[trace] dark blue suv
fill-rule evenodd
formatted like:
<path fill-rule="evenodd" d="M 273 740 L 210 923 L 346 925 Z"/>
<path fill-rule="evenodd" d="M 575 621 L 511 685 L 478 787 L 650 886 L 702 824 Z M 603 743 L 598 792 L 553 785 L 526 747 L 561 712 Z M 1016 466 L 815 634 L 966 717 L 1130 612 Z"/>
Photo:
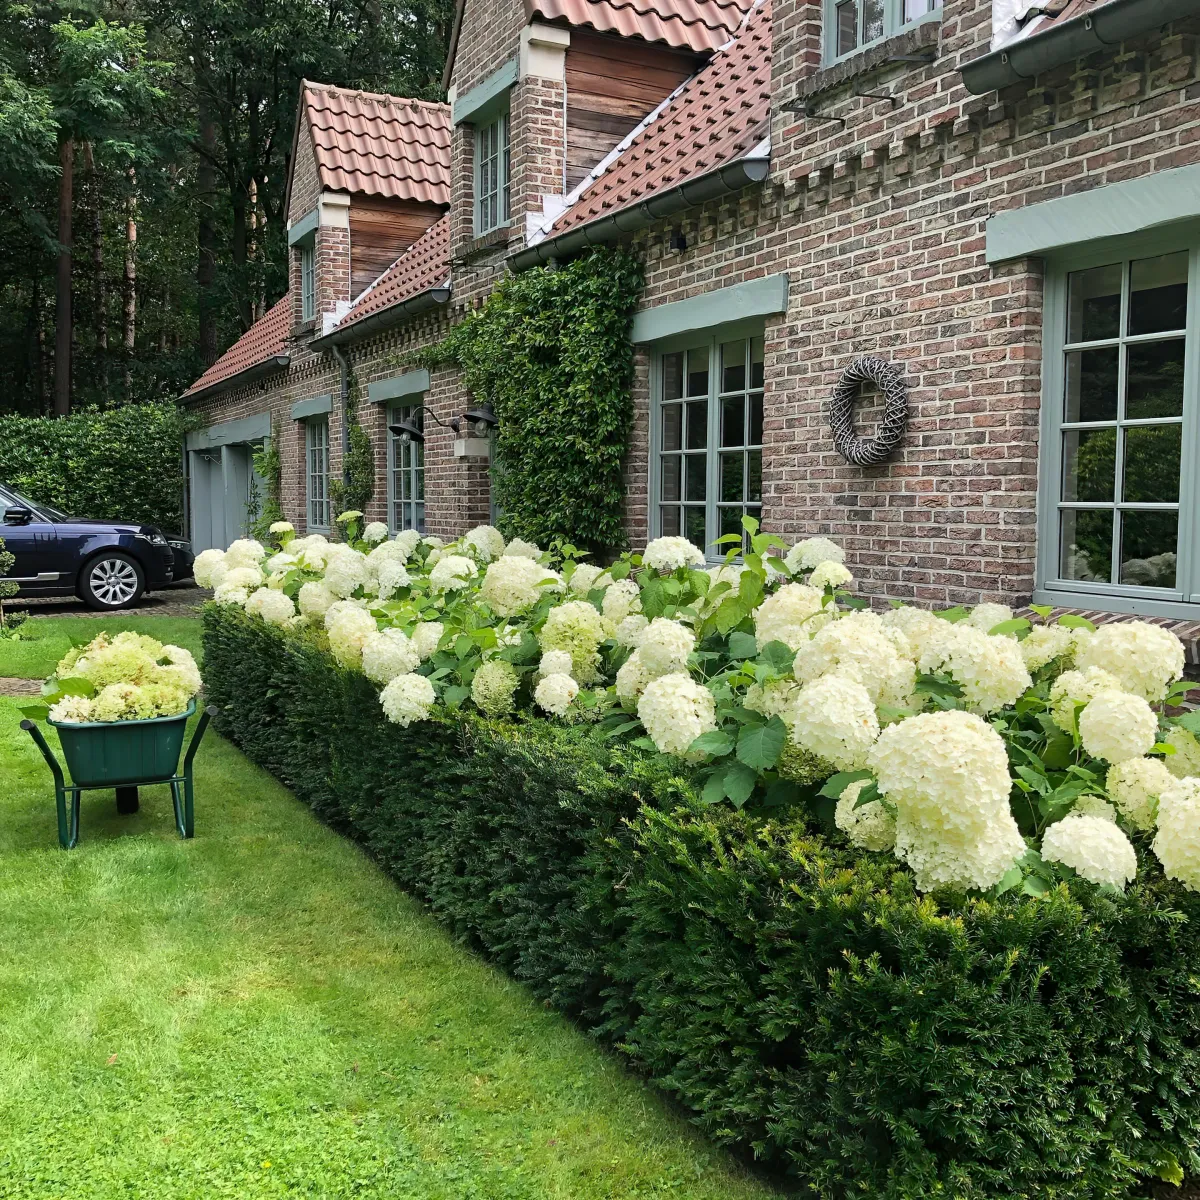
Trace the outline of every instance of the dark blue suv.
<path fill-rule="evenodd" d="M 35 503 L 9 488 L 0 486 L 0 534 L 16 561 L 8 577 L 19 584 L 19 596 L 78 596 L 86 605 L 99 610 L 119 609 L 134 605 L 144 592 L 191 576 L 193 555 L 187 540 L 169 537 L 152 525 L 73 518 L 46 504 Z"/>

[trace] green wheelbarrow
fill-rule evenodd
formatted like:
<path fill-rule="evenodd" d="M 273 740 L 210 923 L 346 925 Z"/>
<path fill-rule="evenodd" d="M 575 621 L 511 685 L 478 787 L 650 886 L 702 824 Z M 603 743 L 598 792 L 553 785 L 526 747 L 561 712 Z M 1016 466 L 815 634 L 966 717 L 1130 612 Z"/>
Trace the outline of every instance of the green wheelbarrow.
<path fill-rule="evenodd" d="M 71 850 L 79 840 L 80 795 L 82 791 L 115 789 L 120 814 L 138 811 L 138 787 L 159 784 L 170 784 L 178 834 L 186 839 L 194 835 L 193 761 L 210 719 L 219 711 L 214 705 L 204 709 L 183 758 L 182 774 L 179 768 L 187 722 L 197 709 L 193 699 L 184 712 L 174 716 L 141 720 L 77 723 L 48 721 L 57 731 L 72 783 L 67 783 L 61 766 L 34 720 L 23 720 L 20 727 L 29 732 L 49 766 L 54 779 L 60 846 Z"/>

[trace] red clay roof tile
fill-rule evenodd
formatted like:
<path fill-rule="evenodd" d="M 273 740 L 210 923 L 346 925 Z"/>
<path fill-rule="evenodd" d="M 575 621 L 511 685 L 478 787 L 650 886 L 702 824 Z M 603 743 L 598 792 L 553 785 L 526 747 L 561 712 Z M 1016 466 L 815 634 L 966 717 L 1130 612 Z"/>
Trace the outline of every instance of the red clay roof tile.
<path fill-rule="evenodd" d="M 290 296 L 285 295 L 197 379 L 183 395 L 184 399 L 288 352 L 288 338 L 291 322 Z"/>
<path fill-rule="evenodd" d="M 302 101 L 311 135 L 322 188 L 447 205 L 450 201 L 450 109 L 446 105 L 340 88 L 305 81 L 302 87 Z"/>
<path fill-rule="evenodd" d="M 700 53 L 713 51 L 727 42 L 740 26 L 753 0 L 525 0 L 528 14 L 629 37 L 636 36 L 650 42 L 664 42 L 673 47 L 684 48 Z"/>

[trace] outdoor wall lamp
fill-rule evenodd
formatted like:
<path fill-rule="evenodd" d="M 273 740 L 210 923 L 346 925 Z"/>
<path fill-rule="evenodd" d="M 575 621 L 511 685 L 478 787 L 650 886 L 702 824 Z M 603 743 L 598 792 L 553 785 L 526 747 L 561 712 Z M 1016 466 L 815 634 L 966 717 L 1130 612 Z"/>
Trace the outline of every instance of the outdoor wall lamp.
<path fill-rule="evenodd" d="M 472 428 L 473 433 L 480 437 L 487 437 L 491 430 L 499 423 L 490 403 L 485 403 L 464 413 L 463 418 Z"/>
<path fill-rule="evenodd" d="M 412 407 L 412 415 L 407 419 L 396 424 L 389 424 L 388 429 L 402 444 L 423 443 L 425 439 L 424 431 L 416 424 L 415 417 L 417 412 L 427 413 L 437 425 L 450 430 L 457 436 L 460 431 L 460 423 L 457 419 L 447 423 L 440 420 L 436 414 L 429 406 L 421 405 Z"/>

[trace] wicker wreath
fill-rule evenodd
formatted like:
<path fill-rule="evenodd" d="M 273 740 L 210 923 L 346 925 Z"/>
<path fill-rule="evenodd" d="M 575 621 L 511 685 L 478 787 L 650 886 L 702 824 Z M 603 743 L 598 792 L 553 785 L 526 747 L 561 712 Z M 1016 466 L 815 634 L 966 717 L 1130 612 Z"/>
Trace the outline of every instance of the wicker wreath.
<path fill-rule="evenodd" d="M 850 463 L 861 467 L 882 463 L 903 437 L 908 417 L 908 392 L 899 368 L 877 357 L 862 357 L 855 360 L 843 371 L 829 404 L 828 419 L 836 450 Z M 874 384 L 883 392 L 885 403 L 884 417 L 877 435 L 871 439 L 857 436 L 854 431 L 854 408 L 860 386 L 864 382 Z"/>

